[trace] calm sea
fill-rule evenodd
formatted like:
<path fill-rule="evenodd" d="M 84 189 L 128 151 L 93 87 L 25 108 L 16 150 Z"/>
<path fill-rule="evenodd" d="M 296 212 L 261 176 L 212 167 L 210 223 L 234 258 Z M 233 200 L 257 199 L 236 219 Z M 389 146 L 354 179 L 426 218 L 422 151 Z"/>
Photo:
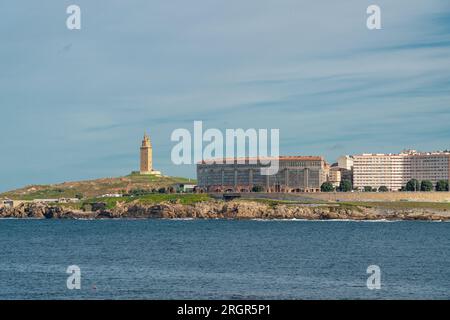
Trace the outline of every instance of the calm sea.
<path fill-rule="evenodd" d="M 450 299 L 450 223 L 424 222 L 276 221 L 172 220 L 101 220 L 93 221 L 58 220 L 0 220 L 0 299 L 267 299 L 382 299 L 419 298 Z M 69 265 L 78 265 L 81 270 L 81 290 L 68 290 L 66 284 L 67 277 L 66 270 Z M 381 290 L 369 290 L 366 285 L 368 265 L 378 265 L 381 269 Z"/>

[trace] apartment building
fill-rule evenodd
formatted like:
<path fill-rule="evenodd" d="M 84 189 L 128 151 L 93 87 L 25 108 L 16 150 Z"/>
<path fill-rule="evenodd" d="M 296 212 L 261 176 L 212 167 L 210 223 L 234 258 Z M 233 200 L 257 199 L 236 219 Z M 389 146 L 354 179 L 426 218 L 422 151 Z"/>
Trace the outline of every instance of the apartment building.
<path fill-rule="evenodd" d="M 414 178 L 418 180 L 430 180 L 434 185 L 440 180 L 449 180 L 450 174 L 450 152 L 434 152 L 424 153 L 413 150 L 408 150 L 398 154 L 362 154 L 353 156 L 353 186 L 357 188 L 362 188 L 367 185 L 378 189 L 381 186 L 385 186 L 389 189 L 395 191 L 401 189 L 409 180 Z"/>

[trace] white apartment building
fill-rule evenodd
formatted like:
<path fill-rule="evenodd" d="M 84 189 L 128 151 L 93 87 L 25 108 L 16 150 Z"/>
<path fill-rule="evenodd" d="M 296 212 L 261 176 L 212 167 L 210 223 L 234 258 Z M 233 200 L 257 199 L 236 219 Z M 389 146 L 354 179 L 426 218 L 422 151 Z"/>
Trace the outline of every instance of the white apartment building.
<path fill-rule="evenodd" d="M 450 152 L 439 152 L 421 153 L 414 150 L 409 150 L 398 154 L 362 154 L 353 156 L 353 186 L 356 188 L 362 188 L 367 185 L 378 189 L 381 186 L 385 186 L 389 189 L 395 191 L 406 185 L 409 180 L 414 178 L 420 181 L 425 180 L 430 180 L 434 185 L 440 180 L 449 180 L 450 176 Z"/>
<path fill-rule="evenodd" d="M 437 181 L 442 180 L 450 180 L 450 153 L 443 153 L 427 153 L 416 154 L 411 157 L 411 161 L 410 163 L 411 167 L 410 171 L 411 177 L 416 179 L 420 181 L 425 180 L 431 180 L 435 186 Z"/>

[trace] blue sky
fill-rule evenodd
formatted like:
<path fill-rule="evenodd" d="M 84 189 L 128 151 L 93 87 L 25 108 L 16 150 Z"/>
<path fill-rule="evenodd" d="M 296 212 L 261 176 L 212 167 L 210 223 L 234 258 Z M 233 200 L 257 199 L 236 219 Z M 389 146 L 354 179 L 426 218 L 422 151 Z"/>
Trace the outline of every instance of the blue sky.
<path fill-rule="evenodd" d="M 145 128 L 150 134 L 153 142 L 155 167 L 170 175 L 195 177 L 194 166 L 174 166 L 170 160 L 170 133 L 177 128 L 192 128 L 194 120 L 203 120 L 205 128 L 280 128 L 281 154 L 322 155 L 331 163 L 340 155 L 367 152 L 396 152 L 406 148 L 429 150 L 450 148 L 450 4 L 447 0 L 345 1 L 256 0 L 126 1 L 99 0 L 95 1 L 19 1 L 0 2 L 0 145 L 0 191 L 36 183 L 50 183 L 127 174 L 138 167 L 138 148 Z M 82 30 L 72 32 L 65 27 L 66 9 L 69 4 L 78 4 L 82 11 Z M 366 7 L 371 4 L 380 5 L 382 12 L 382 30 L 369 31 L 366 27 Z"/>

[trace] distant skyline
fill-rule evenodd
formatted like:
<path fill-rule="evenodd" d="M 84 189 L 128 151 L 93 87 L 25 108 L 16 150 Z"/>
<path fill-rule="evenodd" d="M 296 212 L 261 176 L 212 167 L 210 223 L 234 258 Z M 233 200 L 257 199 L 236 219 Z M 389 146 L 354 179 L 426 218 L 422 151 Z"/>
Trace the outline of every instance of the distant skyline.
<path fill-rule="evenodd" d="M 0 4 L 0 34 L 2 41 L 0 52 L 0 146 L 0 192 L 30 184 L 43 184 L 124 175 L 139 169 L 139 146 L 145 129 L 152 139 L 154 168 L 168 175 L 195 177 L 195 166 L 175 166 L 170 162 L 171 132 L 178 128 L 192 129 L 194 120 L 202 120 L 206 128 L 280 128 L 280 153 L 284 155 L 322 155 L 332 164 L 340 155 L 362 153 L 395 153 L 405 149 L 428 151 L 450 149 L 450 4 L 449 0 L 345 1 L 254 0 L 132 1 L 55 1 L 25 2 L 5 1 Z M 76 3 L 82 10 L 82 30 L 68 30 L 65 23 L 67 6 Z M 366 8 L 373 3 L 382 9 L 382 29 L 370 31 L 366 27 Z"/>

